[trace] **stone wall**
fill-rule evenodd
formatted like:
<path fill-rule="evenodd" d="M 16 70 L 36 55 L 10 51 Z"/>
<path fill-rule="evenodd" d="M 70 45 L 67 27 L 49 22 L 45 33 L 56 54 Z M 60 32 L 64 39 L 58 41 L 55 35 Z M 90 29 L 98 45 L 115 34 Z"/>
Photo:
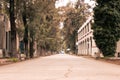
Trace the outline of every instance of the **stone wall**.
<path fill-rule="evenodd" d="M 103 57 L 102 53 L 99 52 L 99 51 L 98 47 L 97 47 L 95 42 L 93 38 L 94 34 L 93 36 L 93 30 L 91 28 L 92 23 L 93 21 L 92 22 L 93 18 L 91 17 L 79 28 L 78 33 L 78 40 L 77 45 L 78 43 L 77 47 L 78 45 L 78 55 L 90 55 L 94 57 L 95 57 L 97 53 L 101 53 L 100 54 L 100 57 Z M 120 39 L 117 43 L 117 46 L 115 55 L 116 57 L 120 57 Z"/>
<path fill-rule="evenodd" d="M 99 49 L 97 47 L 93 38 L 93 30 L 90 28 L 92 27 L 91 24 L 93 23 L 93 19 L 91 16 L 80 28 L 78 31 L 78 43 L 77 41 L 78 47 L 78 55 L 90 55 L 94 57 L 96 52 L 97 54 L 99 51 Z"/>

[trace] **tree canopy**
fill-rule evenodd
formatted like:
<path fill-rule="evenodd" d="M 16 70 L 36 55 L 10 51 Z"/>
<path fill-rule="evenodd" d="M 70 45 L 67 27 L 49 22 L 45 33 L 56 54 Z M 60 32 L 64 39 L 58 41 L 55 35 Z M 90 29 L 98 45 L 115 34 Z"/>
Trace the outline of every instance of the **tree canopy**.
<path fill-rule="evenodd" d="M 86 20 L 86 16 L 88 16 L 88 14 L 84 12 L 87 10 L 87 6 L 86 8 L 85 4 L 79 2 L 81 1 L 79 0 L 78 1 L 75 6 L 75 8 L 71 8 L 66 11 L 66 18 L 64 22 L 64 26 L 63 30 L 64 36 L 64 41 L 66 45 L 66 48 L 69 48 L 74 54 L 76 51 L 77 47 L 76 46 L 77 36 L 77 32 L 78 30 Z"/>
<path fill-rule="evenodd" d="M 116 51 L 116 42 L 119 40 L 120 36 L 120 1 L 118 0 L 97 0 L 97 4 L 95 8 L 94 9 L 94 23 L 92 29 L 93 27 L 94 32 L 93 35 L 94 33 L 94 38 L 97 45 L 100 50 L 104 55 L 105 56 L 114 56 L 114 54 Z"/>
<path fill-rule="evenodd" d="M 11 28 L 11 40 L 12 44 L 10 45 L 16 46 L 16 39 L 17 41 L 16 35 L 19 35 L 19 40 L 23 40 L 25 45 L 25 51 L 27 58 L 29 55 L 29 49 L 30 51 L 30 57 L 34 56 L 33 55 L 34 49 L 34 43 L 36 42 L 38 47 L 42 47 L 40 48 L 46 51 L 57 51 L 59 46 L 58 26 L 59 24 L 58 12 L 56 8 L 55 7 L 55 2 L 56 0 L 23 0 L 2 0 L 3 3 L 5 8 L 4 11 L 9 17 L 10 18 Z M 13 54 L 15 52 L 15 48 L 11 46 L 12 48 L 10 49 L 14 49 L 12 51 Z"/>

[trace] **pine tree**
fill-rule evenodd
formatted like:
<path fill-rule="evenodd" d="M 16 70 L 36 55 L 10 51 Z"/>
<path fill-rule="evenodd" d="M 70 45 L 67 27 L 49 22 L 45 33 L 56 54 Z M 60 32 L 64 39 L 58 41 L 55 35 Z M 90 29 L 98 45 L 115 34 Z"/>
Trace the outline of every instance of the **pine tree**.
<path fill-rule="evenodd" d="M 97 45 L 97 46 L 103 54 L 105 56 L 114 56 L 114 54 L 116 51 L 116 42 L 119 40 L 120 36 L 120 1 L 118 0 L 97 0 L 97 4 L 95 8 L 94 9 L 94 21 L 93 28 L 94 32 L 93 35 L 94 33 L 94 38 Z"/>

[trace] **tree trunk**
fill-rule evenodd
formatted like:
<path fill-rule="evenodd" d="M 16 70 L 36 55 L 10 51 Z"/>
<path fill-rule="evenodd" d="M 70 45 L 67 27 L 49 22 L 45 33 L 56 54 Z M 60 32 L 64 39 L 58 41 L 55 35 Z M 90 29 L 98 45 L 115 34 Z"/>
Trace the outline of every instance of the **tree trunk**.
<path fill-rule="evenodd" d="M 22 13 L 23 21 L 25 29 L 24 33 L 24 37 L 25 49 L 26 58 L 29 58 L 29 47 L 28 34 L 28 29 L 27 20 L 26 7 L 26 2 L 24 2 L 24 12 Z"/>
<path fill-rule="evenodd" d="M 34 48 L 34 42 L 32 38 L 32 41 L 30 43 L 30 58 L 33 58 L 34 50 L 33 46 Z"/>
<path fill-rule="evenodd" d="M 15 57 L 15 56 L 17 52 L 17 42 L 16 39 L 17 41 L 16 36 L 16 30 L 15 17 L 15 13 L 14 4 L 15 4 L 14 0 L 10 0 L 9 4 L 10 2 L 10 18 L 11 32 L 11 57 Z"/>
<path fill-rule="evenodd" d="M 25 50 L 26 58 L 29 58 L 29 48 L 28 35 L 28 28 L 29 27 L 25 26 L 24 39 L 25 46 Z"/>

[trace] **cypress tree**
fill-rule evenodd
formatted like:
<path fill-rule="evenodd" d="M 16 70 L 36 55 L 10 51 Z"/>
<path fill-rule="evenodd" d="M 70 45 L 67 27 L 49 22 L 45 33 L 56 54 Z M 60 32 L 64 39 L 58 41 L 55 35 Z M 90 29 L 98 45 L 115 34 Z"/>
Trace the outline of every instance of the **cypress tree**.
<path fill-rule="evenodd" d="M 94 22 L 93 27 L 92 27 L 94 31 L 93 33 L 95 41 L 97 46 L 103 54 L 105 56 L 114 56 L 114 54 L 116 51 L 116 42 L 119 40 L 120 36 L 120 1 L 118 0 L 97 0 L 97 4 L 95 8 L 94 9 Z"/>

